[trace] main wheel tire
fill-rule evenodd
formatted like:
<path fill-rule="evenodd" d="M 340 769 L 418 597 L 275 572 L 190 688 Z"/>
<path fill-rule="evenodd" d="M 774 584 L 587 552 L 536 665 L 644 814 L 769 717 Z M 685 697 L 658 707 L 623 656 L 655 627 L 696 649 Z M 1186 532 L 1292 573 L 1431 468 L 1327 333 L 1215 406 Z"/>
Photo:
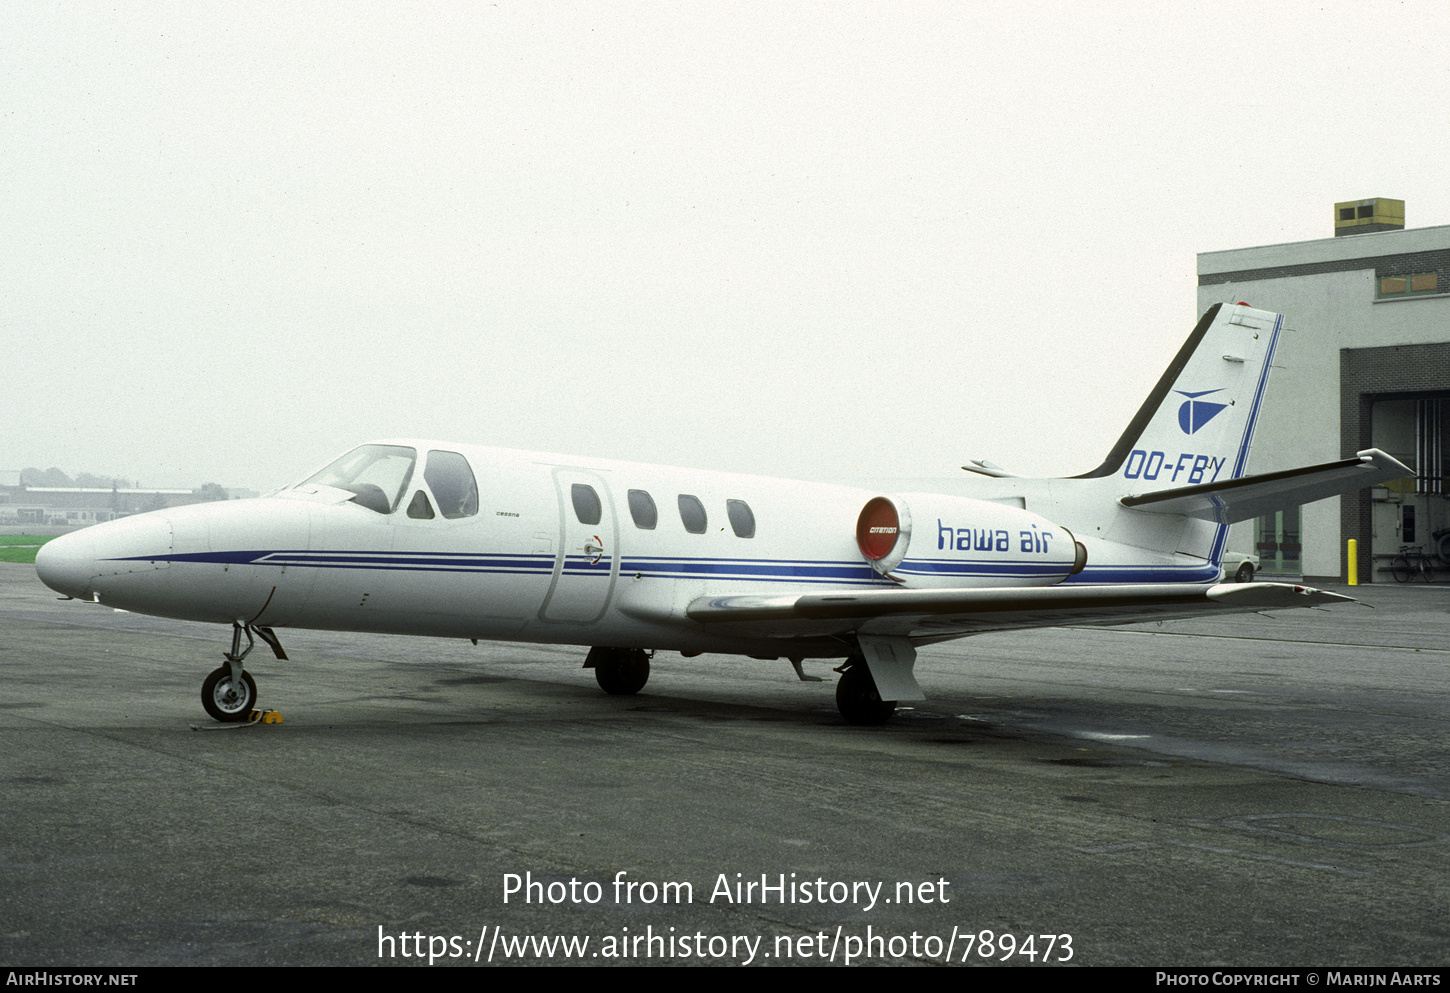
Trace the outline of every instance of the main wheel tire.
<path fill-rule="evenodd" d="M 649 655 L 642 649 L 620 649 L 595 647 L 591 649 L 590 656 L 598 685 L 607 693 L 613 695 L 635 695 L 646 685 L 650 674 Z"/>
<path fill-rule="evenodd" d="M 230 723 L 246 720 L 254 708 L 257 698 L 257 687 L 250 673 L 243 671 L 240 688 L 234 688 L 230 665 L 223 665 L 208 675 L 203 684 L 201 698 L 204 709 L 215 721 Z"/>
<path fill-rule="evenodd" d="M 1249 583 L 1253 581 L 1254 569 L 1252 563 L 1246 562 L 1240 566 L 1235 575 L 1236 582 L 1241 583 Z"/>
<path fill-rule="evenodd" d="M 896 707 L 896 701 L 883 701 L 866 665 L 857 664 L 845 670 L 837 684 L 836 699 L 838 710 L 848 723 L 860 726 L 876 726 L 886 723 L 891 717 Z"/>

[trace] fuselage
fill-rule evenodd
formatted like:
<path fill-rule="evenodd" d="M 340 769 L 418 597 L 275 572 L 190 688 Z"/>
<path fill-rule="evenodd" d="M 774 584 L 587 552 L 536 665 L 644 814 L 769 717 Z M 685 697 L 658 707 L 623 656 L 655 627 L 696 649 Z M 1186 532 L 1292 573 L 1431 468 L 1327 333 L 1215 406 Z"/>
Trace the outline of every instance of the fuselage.
<path fill-rule="evenodd" d="M 196 621 L 505 640 L 765 655 L 840 657 L 848 651 L 838 638 L 794 637 L 787 652 L 778 639 L 707 630 L 685 616 L 688 605 L 702 596 L 797 591 L 1050 585 L 1118 575 L 1199 582 L 1216 578 L 1216 567 L 1201 558 L 1154 554 L 1083 534 L 1096 563 L 1082 575 L 1072 575 L 1080 543 L 1071 532 L 1027 508 L 1023 486 L 1045 481 L 985 480 L 986 500 L 955 493 L 892 493 L 898 514 L 880 556 L 862 535 L 863 509 L 884 490 L 401 439 L 362 447 L 306 481 L 258 499 L 189 505 L 100 525 L 51 541 L 36 559 L 40 578 L 62 593 L 128 610 Z M 1056 507 L 1049 491 L 1038 488 L 1030 499 Z"/>

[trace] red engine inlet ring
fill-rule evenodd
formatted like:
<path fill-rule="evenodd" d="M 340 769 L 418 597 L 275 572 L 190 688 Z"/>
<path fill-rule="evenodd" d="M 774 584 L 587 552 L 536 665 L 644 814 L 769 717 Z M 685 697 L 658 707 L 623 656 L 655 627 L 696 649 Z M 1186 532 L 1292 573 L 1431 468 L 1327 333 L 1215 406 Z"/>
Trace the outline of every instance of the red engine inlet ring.
<path fill-rule="evenodd" d="M 876 497 L 867 502 L 858 519 L 856 534 L 859 549 L 867 559 L 874 562 L 885 558 L 896 546 L 900 530 L 900 523 L 896 509 L 892 501 L 884 497 Z"/>

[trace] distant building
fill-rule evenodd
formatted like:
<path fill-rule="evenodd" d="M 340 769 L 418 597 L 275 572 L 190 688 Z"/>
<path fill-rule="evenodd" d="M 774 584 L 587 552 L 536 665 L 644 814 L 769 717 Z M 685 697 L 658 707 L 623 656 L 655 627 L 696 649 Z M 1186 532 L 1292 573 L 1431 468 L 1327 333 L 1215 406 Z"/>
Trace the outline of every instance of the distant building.
<path fill-rule="evenodd" d="M 1320 240 L 1201 253 L 1198 257 L 1198 312 L 1218 302 L 1241 302 L 1286 315 L 1248 471 L 1264 472 L 1344 458 L 1369 447 L 1381 448 L 1415 470 L 1412 478 L 1290 510 L 1236 526 L 1230 547 L 1259 550 L 1262 573 L 1335 580 L 1346 576 L 1346 539 L 1357 538 L 1360 582 L 1389 581 L 1388 563 L 1404 544 L 1435 551 L 1434 533 L 1450 526 L 1450 489 L 1446 485 L 1450 435 L 1450 226 L 1404 230 L 1404 201 L 1376 199 L 1335 204 L 1335 237 Z M 1436 577 L 1450 580 L 1448 562 Z"/>
<path fill-rule="evenodd" d="M 79 526 L 97 523 L 142 512 L 200 502 L 198 492 L 188 489 L 135 489 L 76 487 L 30 487 L 20 484 L 20 471 L 0 470 L 0 525 L 30 524 Z"/>

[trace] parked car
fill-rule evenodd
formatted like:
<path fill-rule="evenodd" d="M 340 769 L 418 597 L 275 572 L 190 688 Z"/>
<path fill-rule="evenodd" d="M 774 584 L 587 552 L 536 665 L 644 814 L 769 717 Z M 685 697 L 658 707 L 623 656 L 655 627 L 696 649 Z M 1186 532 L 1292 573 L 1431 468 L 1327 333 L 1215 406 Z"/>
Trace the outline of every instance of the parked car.
<path fill-rule="evenodd" d="M 1258 555 L 1238 552 L 1225 552 L 1222 559 L 1225 580 L 1241 583 L 1252 582 L 1255 574 L 1259 568 L 1260 560 Z"/>

